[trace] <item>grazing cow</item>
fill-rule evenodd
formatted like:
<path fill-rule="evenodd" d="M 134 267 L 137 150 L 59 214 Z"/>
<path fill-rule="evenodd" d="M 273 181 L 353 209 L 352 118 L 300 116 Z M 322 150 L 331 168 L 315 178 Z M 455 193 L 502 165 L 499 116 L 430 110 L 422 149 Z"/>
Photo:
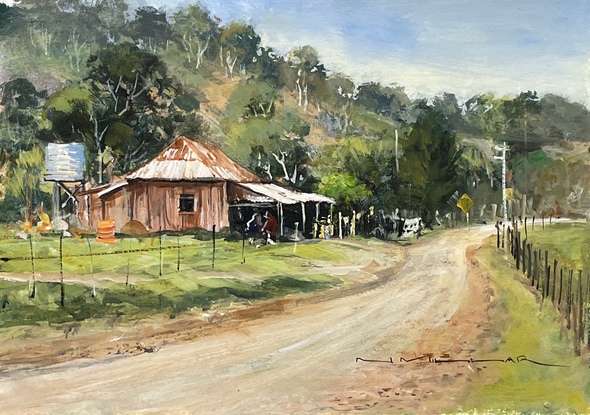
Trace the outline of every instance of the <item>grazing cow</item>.
<path fill-rule="evenodd" d="M 393 235 L 398 238 L 406 238 L 412 235 L 421 236 L 421 232 L 424 226 L 421 218 L 404 219 L 399 216 L 397 211 L 395 214 L 388 215 L 381 212 L 381 214 L 378 218 L 378 225 L 371 233 L 372 235 L 386 239 Z"/>
<path fill-rule="evenodd" d="M 403 231 L 401 236 L 409 237 L 413 234 L 419 237 L 423 228 L 422 218 L 417 217 L 417 218 L 406 219 L 403 223 Z"/>

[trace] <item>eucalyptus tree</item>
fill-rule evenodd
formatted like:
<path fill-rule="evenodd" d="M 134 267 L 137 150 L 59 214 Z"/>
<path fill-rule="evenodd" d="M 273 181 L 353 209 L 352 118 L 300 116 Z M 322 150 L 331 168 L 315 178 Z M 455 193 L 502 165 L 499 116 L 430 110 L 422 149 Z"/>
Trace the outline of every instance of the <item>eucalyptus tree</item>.
<path fill-rule="evenodd" d="M 173 16 L 173 31 L 177 36 L 181 43 L 186 53 L 188 63 L 193 64 L 198 70 L 204 59 L 205 55 L 214 41 L 215 37 L 219 36 L 219 29 L 216 22 L 211 19 L 208 12 L 198 5 L 190 5 L 182 9 Z"/>
<path fill-rule="evenodd" d="M 41 183 L 44 171 L 44 153 L 37 138 L 38 129 L 42 123 L 41 114 L 41 106 L 46 96 L 45 91 L 39 92 L 28 79 L 18 78 L 0 85 L 1 96 L 0 105 L 4 108 L 0 115 L 0 201 L 3 220 L 22 219 L 24 214 L 31 211 L 34 206 L 49 199 L 43 191 Z"/>
<path fill-rule="evenodd" d="M 330 75 L 327 80 L 327 88 L 329 92 L 330 102 L 331 104 L 339 113 L 343 119 L 342 128 L 342 135 L 346 135 L 347 131 L 352 119 L 354 104 L 358 97 L 358 87 L 346 74 L 336 73 Z"/>
<path fill-rule="evenodd" d="M 310 100 L 310 96 L 314 90 L 324 90 L 327 73 L 324 65 L 320 63 L 317 52 L 315 49 L 308 45 L 292 50 L 288 55 L 289 62 L 295 73 L 295 87 L 297 91 L 298 101 L 298 106 L 303 107 L 303 110 L 306 111 Z"/>
<path fill-rule="evenodd" d="M 168 44 L 172 37 L 172 32 L 171 27 L 167 20 L 167 15 L 165 10 L 149 6 L 136 9 L 134 19 L 129 22 L 127 33 L 135 42 L 138 47 L 146 50 L 152 53 L 156 53 L 162 49 L 167 49 Z"/>
<path fill-rule="evenodd" d="M 109 45 L 88 60 L 89 77 L 81 85 L 68 87 L 51 95 L 45 105 L 45 115 L 51 125 L 42 132 L 41 136 L 45 141 L 84 142 L 91 154 L 95 154 L 89 169 L 96 177 L 99 184 L 105 182 L 105 170 L 109 165 L 114 166 L 119 170 L 125 170 L 137 161 L 150 156 L 162 146 L 159 139 L 169 140 L 171 137 L 157 133 L 155 125 L 159 115 L 169 117 L 169 108 L 178 97 L 179 86 L 168 76 L 166 64 L 158 57 L 131 44 Z M 146 134 L 146 129 L 152 133 Z"/>
<path fill-rule="evenodd" d="M 220 40 L 220 51 L 219 55 L 223 66 L 226 72 L 226 76 L 233 79 L 235 65 L 239 63 L 240 73 L 246 74 L 249 66 L 256 62 L 258 54 L 260 50 L 261 39 L 252 26 L 234 22 L 228 26 L 222 28 Z"/>

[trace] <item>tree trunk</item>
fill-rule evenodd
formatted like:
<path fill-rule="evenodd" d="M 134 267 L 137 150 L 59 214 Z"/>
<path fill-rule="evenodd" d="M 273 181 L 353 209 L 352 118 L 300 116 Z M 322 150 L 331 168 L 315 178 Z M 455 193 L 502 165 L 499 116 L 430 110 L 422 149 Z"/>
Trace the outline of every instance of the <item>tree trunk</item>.
<path fill-rule="evenodd" d="M 202 63 L 204 54 L 208 48 L 209 44 L 209 39 L 208 37 L 204 45 L 203 44 L 202 42 L 197 40 L 197 46 L 198 48 L 196 58 L 196 68 L 198 69 Z"/>
<path fill-rule="evenodd" d="M 237 57 L 234 57 L 232 60 L 230 52 L 228 50 L 226 59 L 227 67 L 227 73 L 228 77 L 233 80 L 233 70 L 235 65 L 237 61 Z"/>
<path fill-rule="evenodd" d="M 301 81 L 299 77 L 298 77 L 296 81 L 296 85 L 298 92 L 298 106 L 302 106 L 303 93 L 302 90 Z"/>
<path fill-rule="evenodd" d="M 192 46 L 190 42 L 191 38 L 189 36 L 187 41 L 187 36 L 188 35 L 184 34 L 182 39 L 183 41 L 183 45 L 185 46 L 185 50 L 187 51 L 188 64 L 192 62 Z"/>

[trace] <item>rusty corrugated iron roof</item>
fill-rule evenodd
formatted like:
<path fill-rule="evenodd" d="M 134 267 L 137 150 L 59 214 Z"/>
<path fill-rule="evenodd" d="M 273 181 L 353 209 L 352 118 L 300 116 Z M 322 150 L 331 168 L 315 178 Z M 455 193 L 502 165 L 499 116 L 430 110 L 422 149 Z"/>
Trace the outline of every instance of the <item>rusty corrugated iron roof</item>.
<path fill-rule="evenodd" d="M 146 164 L 126 177 L 129 180 L 154 180 L 177 181 L 216 180 L 224 180 L 236 182 L 247 182 L 260 183 L 260 178 L 232 160 L 220 149 L 215 146 L 181 136 L 157 156 Z"/>

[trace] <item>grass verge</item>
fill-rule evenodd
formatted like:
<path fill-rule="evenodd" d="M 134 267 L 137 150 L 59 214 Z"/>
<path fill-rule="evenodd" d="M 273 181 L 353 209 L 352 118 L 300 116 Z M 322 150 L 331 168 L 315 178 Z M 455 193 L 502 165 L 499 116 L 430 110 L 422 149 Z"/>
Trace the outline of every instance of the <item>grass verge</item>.
<path fill-rule="evenodd" d="M 490 357 L 502 359 L 524 355 L 529 359 L 542 362 L 569 366 L 567 368 L 539 366 L 528 362 L 513 363 L 509 362 L 494 366 L 493 370 L 495 381 L 489 382 L 475 383 L 467 398 L 465 407 L 478 408 L 478 414 L 485 410 L 491 413 L 588 413 L 590 409 L 590 375 L 587 359 L 574 356 L 572 345 L 567 333 L 563 330 L 561 317 L 551 304 L 546 302 L 542 310 L 536 296 L 523 283 L 519 273 L 500 251 L 495 248 L 495 238 L 489 238 L 478 252 L 477 256 L 486 268 L 496 296 L 495 306 L 491 311 L 495 329 L 499 334 L 498 340 L 491 348 Z"/>

